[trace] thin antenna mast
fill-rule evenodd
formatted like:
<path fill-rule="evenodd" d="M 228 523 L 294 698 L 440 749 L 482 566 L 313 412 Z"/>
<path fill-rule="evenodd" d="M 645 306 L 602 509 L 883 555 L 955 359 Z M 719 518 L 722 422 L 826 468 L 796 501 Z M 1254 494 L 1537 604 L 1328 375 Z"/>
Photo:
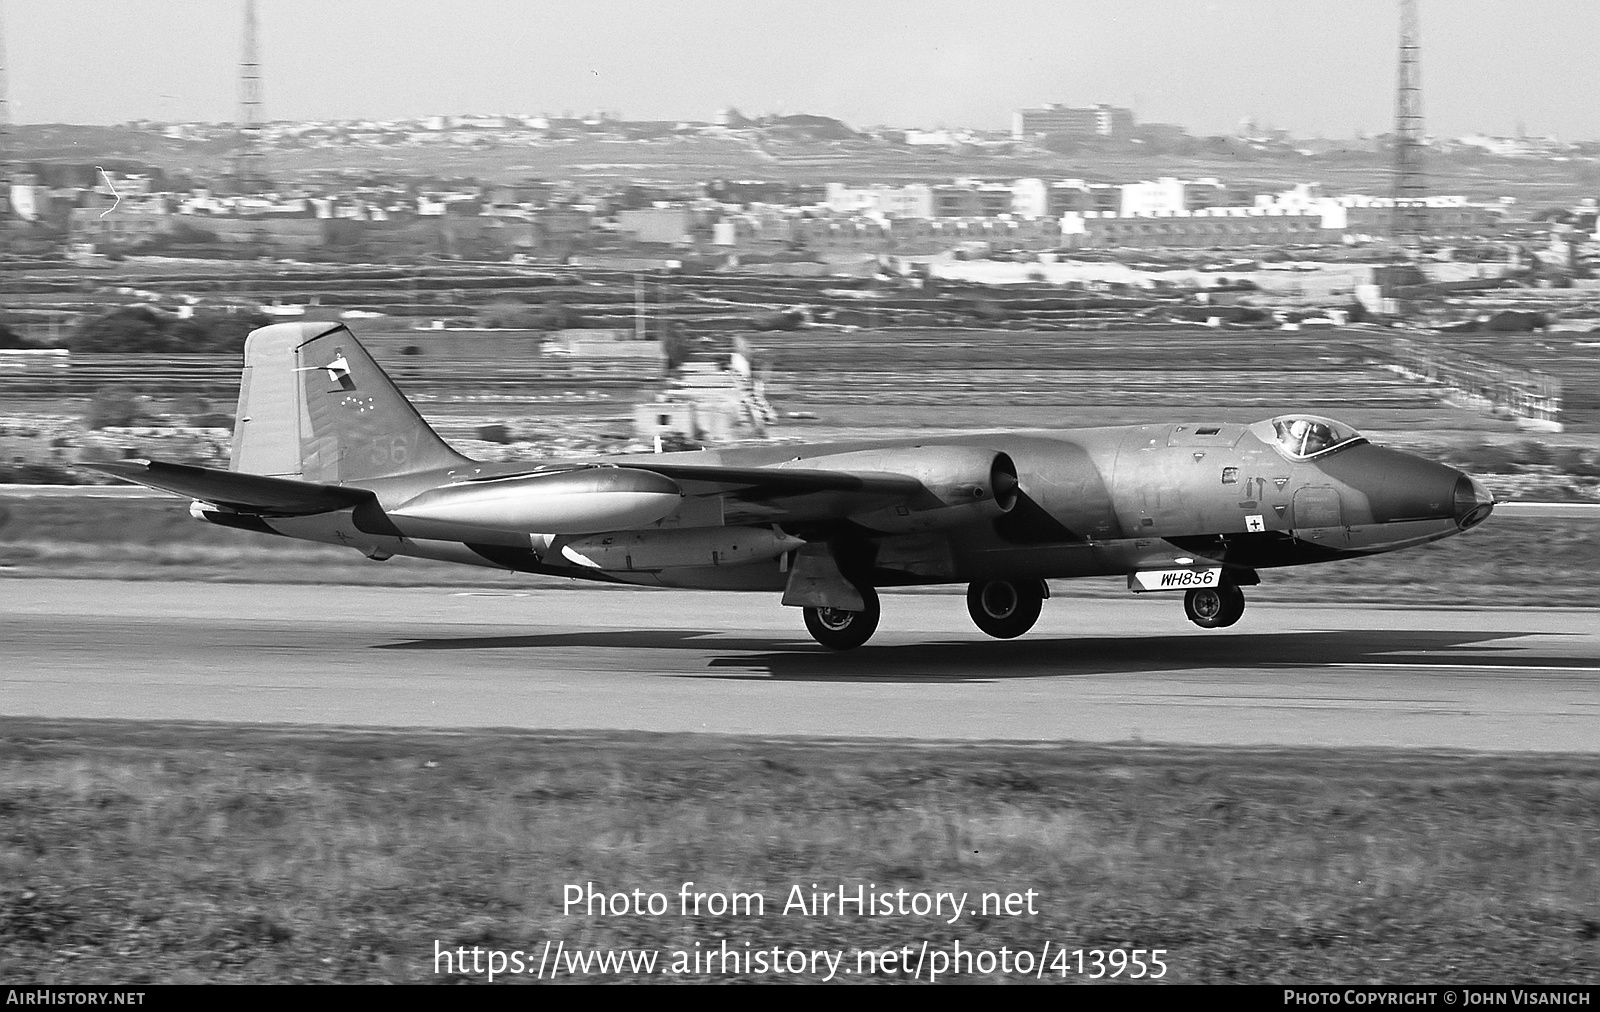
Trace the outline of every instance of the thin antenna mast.
<path fill-rule="evenodd" d="M 1420 68 L 1420 27 L 1417 0 L 1400 0 L 1401 23 L 1394 146 L 1392 237 L 1402 245 L 1417 246 L 1427 231 L 1426 186 L 1423 168 L 1423 125 Z"/>
<path fill-rule="evenodd" d="M 260 193 L 269 190 L 271 186 L 266 174 L 265 157 L 261 145 L 261 78 L 258 51 L 255 0 L 245 0 L 243 45 L 240 65 L 239 104 L 234 172 L 237 187 L 243 193 Z"/>

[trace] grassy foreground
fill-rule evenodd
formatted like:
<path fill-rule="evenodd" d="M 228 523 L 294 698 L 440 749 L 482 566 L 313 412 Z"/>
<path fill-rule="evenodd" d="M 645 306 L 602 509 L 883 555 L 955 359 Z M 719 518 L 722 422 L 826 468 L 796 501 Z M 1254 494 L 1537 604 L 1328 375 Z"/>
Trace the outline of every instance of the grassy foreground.
<path fill-rule="evenodd" d="M 0 500 L 0 575 L 97 578 L 409 586 L 528 586 L 541 580 L 495 570 L 400 558 L 374 564 L 353 550 L 213 526 L 190 519 L 180 499 L 84 500 Z M 1600 598 L 1600 532 L 1591 521 L 1494 518 L 1471 533 L 1415 549 L 1349 562 L 1262 571 L 1262 596 L 1277 594 L 1350 602 L 1492 605 L 1509 604 L 1591 606 Z M 1056 581 L 1055 594 L 1125 595 L 1123 579 Z"/>
<path fill-rule="evenodd" d="M 674 949 L 840 950 L 853 970 L 857 952 L 930 944 L 935 950 L 1164 949 L 1168 982 L 1591 982 L 1600 976 L 1600 766 L 1590 757 L 1057 745 L 1048 746 L 766 741 L 689 735 L 377 732 L 52 721 L 0 718 L 0 977 L 16 982 L 434 981 L 435 945 L 539 953 L 547 940 L 582 949 L 655 949 L 665 966 Z M 779 913 L 792 885 L 826 892 L 871 883 L 880 891 L 1037 893 L 1035 916 L 808 916 Z M 665 915 L 563 913 L 563 888 L 592 882 L 604 892 L 661 892 L 671 904 Z M 766 916 L 682 914 L 679 891 L 691 880 L 695 891 L 762 893 Z M 774 978 L 771 973 L 688 974 L 687 979 Z"/>

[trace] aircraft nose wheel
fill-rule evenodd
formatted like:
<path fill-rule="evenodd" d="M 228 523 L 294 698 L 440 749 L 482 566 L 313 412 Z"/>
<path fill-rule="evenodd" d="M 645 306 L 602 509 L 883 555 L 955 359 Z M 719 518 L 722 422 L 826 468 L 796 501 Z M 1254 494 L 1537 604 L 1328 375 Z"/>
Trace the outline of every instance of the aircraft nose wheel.
<path fill-rule="evenodd" d="M 1184 604 L 1187 617 L 1201 628 L 1218 628 L 1230 626 L 1238 621 L 1245 609 L 1245 600 L 1242 590 L 1231 584 L 1224 584 L 1215 588 L 1199 588 L 1188 591 L 1185 596 Z"/>
<path fill-rule="evenodd" d="M 1004 639 L 1015 638 L 1027 632 L 1038 619 L 1046 592 L 1044 581 L 1002 581 L 972 582 L 967 593 L 967 602 L 970 615 L 979 629 L 991 636 Z"/>
<path fill-rule="evenodd" d="M 856 648 L 865 643 L 874 633 L 879 622 L 881 611 L 878 596 L 871 586 L 857 586 L 865 605 L 865 610 L 856 612 L 835 608 L 805 607 L 803 611 L 806 627 L 815 640 L 829 649 L 842 651 Z"/>

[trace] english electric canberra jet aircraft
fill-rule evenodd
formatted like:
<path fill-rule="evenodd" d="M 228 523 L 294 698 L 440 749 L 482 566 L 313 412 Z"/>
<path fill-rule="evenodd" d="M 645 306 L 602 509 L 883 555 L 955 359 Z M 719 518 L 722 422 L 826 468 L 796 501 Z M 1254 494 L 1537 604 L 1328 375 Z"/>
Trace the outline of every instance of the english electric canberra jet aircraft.
<path fill-rule="evenodd" d="M 330 323 L 287 323 L 262 328 L 249 335 L 229 470 L 141 460 L 92 466 L 104 473 L 193 499 L 192 515 L 215 524 L 355 548 L 374 560 L 406 555 L 554 576 L 669 587 L 781 592 L 783 605 L 801 607 L 812 637 L 838 651 L 863 645 L 880 621 L 876 587 L 967 583 L 969 612 L 980 630 L 999 639 L 1020 636 L 1037 621 L 1050 579 L 1124 574 L 1133 592 L 1182 591 L 1187 616 L 1205 629 L 1232 625 L 1244 611 L 1243 587 L 1259 584 L 1257 569 L 1351 558 L 1419 545 L 1469 529 L 1489 517 L 1494 500 L 1478 481 L 1452 468 L 1370 443 L 1352 428 L 1330 419 L 1292 413 L 1246 425 L 1205 421 L 1052 431 L 974 434 L 866 443 L 784 445 L 608 457 L 586 462 L 480 463 L 460 455 L 436 434 L 344 326 Z"/>

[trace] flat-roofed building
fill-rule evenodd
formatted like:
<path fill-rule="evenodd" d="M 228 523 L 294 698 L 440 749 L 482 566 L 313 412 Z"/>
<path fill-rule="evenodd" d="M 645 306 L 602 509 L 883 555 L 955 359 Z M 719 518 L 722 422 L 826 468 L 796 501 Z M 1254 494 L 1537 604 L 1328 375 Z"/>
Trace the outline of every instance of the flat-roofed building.
<path fill-rule="evenodd" d="M 1121 188 L 1120 214 L 1124 215 L 1165 214 L 1215 207 L 1226 206 L 1227 188 L 1213 176 L 1192 181 L 1163 176 L 1159 180 L 1125 184 Z"/>
<path fill-rule="evenodd" d="M 980 183 L 975 188 L 977 194 L 979 214 L 984 217 L 998 217 L 1013 214 L 1015 196 L 1013 184 L 999 183 Z"/>
<path fill-rule="evenodd" d="M 949 184 L 932 186 L 933 218 L 977 218 L 1011 216 L 1022 213 L 1018 208 L 1019 203 L 1025 207 L 1029 205 L 1027 180 L 1011 183 L 989 182 L 962 178 Z"/>
<path fill-rule="evenodd" d="M 982 217 L 981 207 L 975 187 L 962 183 L 936 185 L 932 187 L 933 203 L 933 216 L 938 218 L 957 217 Z"/>
<path fill-rule="evenodd" d="M 1053 218 L 1071 212 L 1081 213 L 1095 209 L 1089 185 L 1081 179 L 1054 180 L 1049 184 L 1047 196 L 1047 214 Z"/>
<path fill-rule="evenodd" d="M 1485 207 L 1468 203 L 1462 195 L 1423 197 L 1422 226 L 1424 235 L 1442 237 L 1465 237 L 1478 235 L 1491 229 L 1498 219 Z M 1359 195 L 1344 195 L 1333 199 L 1335 206 L 1342 210 L 1346 218 L 1345 227 L 1351 232 L 1374 235 L 1385 235 L 1391 231 L 1394 223 L 1394 198 Z"/>
<path fill-rule="evenodd" d="M 1188 212 L 1129 216 L 1096 212 L 1063 215 L 1062 224 L 1063 240 L 1069 245 L 1097 247 L 1233 247 L 1323 243 L 1336 240 L 1340 233 L 1324 228 L 1324 217 L 1319 213 L 1277 211 L 1258 207 L 1221 207 Z"/>
<path fill-rule="evenodd" d="M 97 202 L 71 209 L 68 222 L 70 241 L 76 243 L 106 244 L 116 246 L 132 246 L 173 230 L 175 219 L 166 202 L 158 200 L 139 202 L 123 201 L 113 210 Z"/>
<path fill-rule="evenodd" d="M 1054 134 L 1082 137 L 1122 138 L 1132 133 L 1135 122 L 1132 110 L 1103 104 L 1082 108 L 1074 108 L 1057 103 L 1038 108 L 1019 110 L 1013 114 L 1013 139 L 1020 140 Z"/>
<path fill-rule="evenodd" d="M 679 205 L 617 211 L 618 231 L 641 243 L 670 244 L 681 244 L 691 242 L 695 219 L 692 210 L 686 206 Z"/>
<path fill-rule="evenodd" d="M 830 183 L 827 188 L 826 205 L 830 211 L 840 214 L 877 214 L 893 218 L 929 218 L 934 216 L 933 188 L 926 184 L 912 184 L 898 187 L 879 185 L 855 187 L 844 184 Z"/>
<path fill-rule="evenodd" d="M 1257 196 L 1255 206 L 1271 210 L 1322 214 L 1327 228 L 1365 235 L 1387 235 L 1393 226 L 1394 198 L 1359 194 L 1324 196 L 1320 184 L 1310 182 L 1279 193 Z M 1492 230 L 1498 223 L 1498 216 L 1487 207 L 1470 203 L 1461 195 L 1435 195 L 1423 198 L 1422 226 L 1425 235 L 1447 237 L 1473 237 Z"/>
<path fill-rule="evenodd" d="M 1013 200 L 1012 213 L 1026 219 L 1032 219 L 1050 216 L 1050 185 L 1037 178 L 1017 179 L 1012 185 Z"/>

